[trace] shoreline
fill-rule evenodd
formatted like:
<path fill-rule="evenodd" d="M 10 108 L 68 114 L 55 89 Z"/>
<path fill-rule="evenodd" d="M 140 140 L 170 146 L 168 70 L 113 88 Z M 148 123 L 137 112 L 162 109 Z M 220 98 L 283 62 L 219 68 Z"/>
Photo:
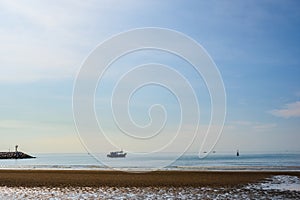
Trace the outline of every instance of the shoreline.
<path fill-rule="evenodd" d="M 15 187 L 97 187 L 102 186 L 125 187 L 138 187 L 161 186 L 184 187 L 184 186 L 193 187 L 203 187 L 207 186 L 212 187 L 231 187 L 239 185 L 244 185 L 250 183 L 255 183 L 266 179 L 276 175 L 288 175 L 300 177 L 300 171 L 218 171 L 158 171 L 143 173 L 144 172 L 135 173 L 107 170 L 56 170 L 32 169 L 28 170 L 18 169 L 0 169 L 0 186 Z"/>

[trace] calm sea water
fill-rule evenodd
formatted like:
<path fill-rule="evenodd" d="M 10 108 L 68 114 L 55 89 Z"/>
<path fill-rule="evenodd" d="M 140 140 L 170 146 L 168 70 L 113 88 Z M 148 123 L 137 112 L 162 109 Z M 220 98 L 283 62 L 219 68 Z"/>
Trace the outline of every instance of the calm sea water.
<path fill-rule="evenodd" d="M 289 170 L 293 171 L 295 170 L 300 171 L 300 153 L 255 154 L 251 153 L 245 154 L 241 154 L 238 158 L 235 154 L 215 153 L 201 159 L 195 154 L 190 153 L 182 156 L 178 159 L 172 162 L 173 154 L 167 153 L 163 153 L 153 156 L 129 155 L 125 158 L 107 158 L 105 154 L 101 155 L 100 160 L 97 160 L 92 156 L 88 154 L 35 154 L 36 159 L 15 160 L 0 160 L 0 168 L 19 169 L 81 169 L 92 170 L 90 169 L 105 170 L 112 167 L 127 170 L 149 170 L 157 168 L 162 163 L 168 163 L 163 169 L 166 170 Z"/>

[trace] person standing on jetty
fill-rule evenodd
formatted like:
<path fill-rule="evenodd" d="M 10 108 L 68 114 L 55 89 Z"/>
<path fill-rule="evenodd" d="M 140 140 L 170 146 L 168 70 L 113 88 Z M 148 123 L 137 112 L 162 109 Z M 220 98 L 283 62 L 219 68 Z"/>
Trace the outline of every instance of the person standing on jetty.
<path fill-rule="evenodd" d="M 16 158 L 20 157 L 18 155 L 18 145 L 15 146 L 15 150 Z"/>

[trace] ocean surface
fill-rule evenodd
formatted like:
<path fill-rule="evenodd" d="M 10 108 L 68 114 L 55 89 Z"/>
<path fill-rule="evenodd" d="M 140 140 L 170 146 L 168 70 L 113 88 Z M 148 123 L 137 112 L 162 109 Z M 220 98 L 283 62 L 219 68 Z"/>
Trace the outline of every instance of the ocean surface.
<path fill-rule="evenodd" d="M 167 163 L 161 170 L 230 170 L 275 170 L 300 171 L 300 152 L 298 153 L 263 153 L 243 153 L 238 157 L 233 153 L 213 153 L 204 158 L 199 158 L 196 153 L 192 153 L 186 154 L 174 161 L 171 159 L 173 155 L 170 153 L 161 153 L 151 157 L 147 156 L 135 155 L 128 154 L 126 158 L 107 158 L 105 154 L 101 155 L 99 160 L 88 154 L 33 154 L 37 159 L 11 160 L 0 160 L 0 168 L 5 169 L 62 169 L 105 170 L 112 169 L 146 171 L 158 169 L 157 166 Z"/>

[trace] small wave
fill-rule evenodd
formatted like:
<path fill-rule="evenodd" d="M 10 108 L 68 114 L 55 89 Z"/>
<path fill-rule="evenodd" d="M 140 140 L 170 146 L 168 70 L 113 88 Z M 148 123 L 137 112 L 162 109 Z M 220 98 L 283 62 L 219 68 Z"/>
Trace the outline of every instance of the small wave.
<path fill-rule="evenodd" d="M 289 167 L 283 166 L 175 166 L 171 168 L 174 168 L 182 170 L 188 170 L 207 171 L 300 171 L 300 167 L 298 166 L 287 166 Z"/>
<path fill-rule="evenodd" d="M 290 191 L 300 191 L 300 181 L 299 177 L 295 176 L 283 175 L 276 175 L 278 176 L 274 176 L 268 180 L 262 183 L 247 186 L 248 188 L 252 188 L 266 190 L 271 190 Z"/>

